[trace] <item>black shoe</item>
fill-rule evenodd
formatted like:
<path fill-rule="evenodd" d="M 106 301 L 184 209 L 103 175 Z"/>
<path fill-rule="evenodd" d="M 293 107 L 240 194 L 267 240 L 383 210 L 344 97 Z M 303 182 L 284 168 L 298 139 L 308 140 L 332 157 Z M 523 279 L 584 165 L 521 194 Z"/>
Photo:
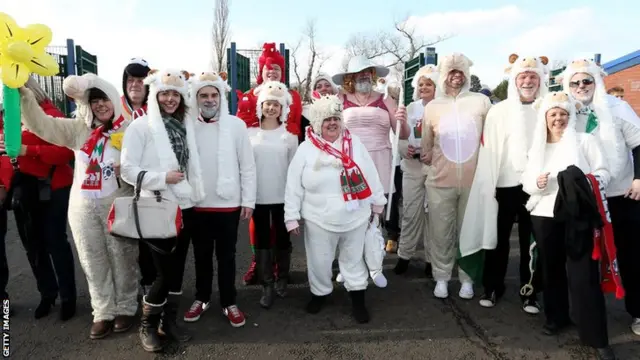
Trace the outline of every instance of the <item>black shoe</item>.
<path fill-rule="evenodd" d="M 75 315 L 76 311 L 76 301 L 74 300 L 68 300 L 66 301 L 62 301 L 61 303 L 60 318 L 62 321 L 66 321 L 70 319 Z"/>
<path fill-rule="evenodd" d="M 160 351 L 164 348 L 164 344 L 158 333 L 158 329 L 162 312 L 162 308 L 149 305 L 143 302 L 141 321 L 139 336 L 142 346 L 145 351 L 152 352 Z"/>
<path fill-rule="evenodd" d="M 180 342 L 188 342 L 192 337 L 188 331 L 177 323 L 177 312 L 181 295 L 177 295 L 169 294 L 167 300 L 167 301 L 163 308 L 162 323 L 160 330 L 162 333 L 174 340 Z"/>
<path fill-rule="evenodd" d="M 604 348 L 600 348 L 596 349 L 597 351 L 598 359 L 601 360 L 615 360 L 617 359 L 613 350 L 610 346 L 608 346 Z"/>
<path fill-rule="evenodd" d="M 265 285 L 262 289 L 262 295 L 259 302 L 262 307 L 266 309 L 267 309 L 271 308 L 274 302 L 274 286 L 272 285 Z"/>
<path fill-rule="evenodd" d="M 369 322 L 370 317 L 365 305 L 365 290 L 360 290 L 358 291 L 350 291 L 349 293 L 351 297 L 352 301 L 352 312 L 353 316 L 358 323 L 365 323 Z"/>
<path fill-rule="evenodd" d="M 492 292 L 483 294 L 479 300 L 479 304 L 483 307 L 487 308 L 491 308 L 494 307 L 497 301 L 496 293 L 493 290 Z"/>
<path fill-rule="evenodd" d="M 313 295 L 312 293 L 312 297 L 306 307 L 306 311 L 311 314 L 315 314 L 319 313 L 324 306 L 327 296 L 321 296 Z"/>
<path fill-rule="evenodd" d="M 407 260 L 400 258 L 399 257 L 396 265 L 394 269 L 395 274 L 400 275 L 406 273 L 406 270 L 407 272 L 410 261 L 411 260 Z"/>
<path fill-rule="evenodd" d="M 425 269 L 424 271 L 427 278 L 433 278 L 432 267 L 431 263 L 427 262 L 425 265 Z"/>
<path fill-rule="evenodd" d="M 536 315 L 540 313 L 541 306 L 540 305 L 535 299 L 525 299 L 523 302 L 522 308 L 525 313 L 532 315 Z"/>
<path fill-rule="evenodd" d="M 543 325 L 543 334 L 547 335 L 548 336 L 553 336 L 558 335 L 561 331 L 565 329 L 571 325 L 571 321 L 567 320 L 560 323 L 559 323 L 548 321 Z"/>
<path fill-rule="evenodd" d="M 276 254 L 277 271 L 278 271 L 276 284 L 275 285 L 275 291 L 278 296 L 282 298 L 286 297 L 287 291 L 287 285 L 289 284 L 290 274 L 291 248 L 288 249 L 278 250 Z"/>
<path fill-rule="evenodd" d="M 55 304 L 55 297 L 54 299 L 46 298 L 42 298 L 39 305 L 38 306 L 35 310 L 35 314 L 34 312 L 35 319 L 39 319 L 44 317 L 48 315 L 49 314 L 51 309 Z"/>

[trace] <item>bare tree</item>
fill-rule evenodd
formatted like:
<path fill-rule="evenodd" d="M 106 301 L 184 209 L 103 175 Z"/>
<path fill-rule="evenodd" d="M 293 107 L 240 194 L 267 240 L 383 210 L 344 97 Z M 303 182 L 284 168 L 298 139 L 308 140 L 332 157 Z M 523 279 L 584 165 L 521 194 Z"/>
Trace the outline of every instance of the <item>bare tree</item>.
<path fill-rule="evenodd" d="M 329 57 L 323 55 L 316 42 L 316 37 L 317 33 L 315 20 L 308 20 L 304 30 L 303 35 L 294 46 L 290 46 L 290 58 L 292 61 L 292 67 L 293 73 L 297 82 L 297 87 L 303 101 L 309 101 L 311 92 L 310 89 L 312 80 L 319 72 Z M 308 57 L 306 64 L 302 64 L 300 57 L 303 43 Z M 307 71 L 303 74 L 303 69 Z"/>
<path fill-rule="evenodd" d="M 227 65 L 225 60 L 226 56 L 226 50 L 230 40 L 229 21 L 229 0 L 215 0 L 214 15 L 214 22 L 212 30 L 213 54 L 212 63 L 211 65 L 212 69 L 218 72 L 226 71 Z"/>
<path fill-rule="evenodd" d="M 415 28 L 408 23 L 408 17 L 403 20 L 394 22 L 394 31 L 382 31 L 372 35 L 364 34 L 357 34 L 352 36 L 345 45 L 346 55 L 342 66 L 346 70 L 349 59 L 355 56 L 363 55 L 370 59 L 377 59 L 383 57 L 387 60 L 386 66 L 396 68 L 400 73 L 404 68 L 404 63 L 418 56 L 426 47 L 431 46 L 451 38 L 453 34 L 442 35 L 427 39 L 423 36 L 417 34 Z"/>

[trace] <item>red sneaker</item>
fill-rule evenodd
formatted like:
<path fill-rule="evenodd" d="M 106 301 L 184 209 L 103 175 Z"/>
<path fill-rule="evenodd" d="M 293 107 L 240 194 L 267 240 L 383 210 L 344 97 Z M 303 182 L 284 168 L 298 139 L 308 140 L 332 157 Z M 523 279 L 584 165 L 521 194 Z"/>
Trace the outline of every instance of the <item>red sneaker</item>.
<path fill-rule="evenodd" d="M 245 323 L 245 317 L 244 315 L 235 304 L 230 306 L 222 310 L 223 314 L 223 315 L 227 317 L 232 327 L 242 327 Z"/>
<path fill-rule="evenodd" d="M 243 282 L 245 286 L 258 284 L 257 283 L 256 268 L 255 256 L 253 256 L 252 259 L 250 266 L 246 273 L 243 276 Z"/>
<path fill-rule="evenodd" d="M 205 303 L 201 301 L 196 300 L 185 314 L 184 319 L 185 322 L 195 322 L 199 320 L 201 316 L 210 306 L 210 302 Z"/>

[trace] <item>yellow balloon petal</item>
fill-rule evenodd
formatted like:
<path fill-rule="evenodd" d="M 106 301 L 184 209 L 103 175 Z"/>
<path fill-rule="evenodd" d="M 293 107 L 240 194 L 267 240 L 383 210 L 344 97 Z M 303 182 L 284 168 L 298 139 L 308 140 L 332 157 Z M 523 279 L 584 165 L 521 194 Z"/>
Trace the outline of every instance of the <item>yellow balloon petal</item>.
<path fill-rule="evenodd" d="M 11 88 L 19 88 L 25 84 L 29 77 L 30 71 L 28 67 L 23 64 L 8 61 L 4 61 L 1 65 L 1 77 L 3 84 Z"/>
<path fill-rule="evenodd" d="M 31 71 L 40 75 L 45 76 L 53 76 L 57 75 L 60 71 L 59 65 L 55 59 L 50 55 L 44 52 L 35 55 L 34 56 L 27 65 Z"/>
<path fill-rule="evenodd" d="M 48 46 L 52 39 L 52 33 L 49 27 L 45 25 L 41 24 L 32 24 L 27 26 L 24 30 L 27 40 L 26 40 L 36 53 L 40 52 L 45 50 L 46 46 Z"/>
<path fill-rule="evenodd" d="M 14 36 L 15 30 L 18 26 L 11 16 L 5 13 L 0 13 L 0 43 Z"/>

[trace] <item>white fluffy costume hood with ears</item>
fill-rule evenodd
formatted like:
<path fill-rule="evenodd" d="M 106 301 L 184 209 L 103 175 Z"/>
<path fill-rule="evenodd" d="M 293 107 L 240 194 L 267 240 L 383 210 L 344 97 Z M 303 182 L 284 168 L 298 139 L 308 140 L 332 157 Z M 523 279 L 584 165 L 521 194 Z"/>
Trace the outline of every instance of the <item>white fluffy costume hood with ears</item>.
<path fill-rule="evenodd" d="M 309 108 L 309 122 L 315 134 L 321 137 L 322 131 L 322 125 L 325 119 L 336 117 L 342 120 L 343 102 L 337 95 L 326 95 L 318 98 L 314 98 L 312 103 Z"/>
<path fill-rule="evenodd" d="M 314 91 L 316 86 L 319 81 L 324 80 L 328 82 L 330 84 L 334 94 L 337 95 L 339 91 L 338 86 L 333 82 L 332 78 L 328 74 L 321 72 L 316 77 L 312 82 L 311 87 L 311 91 Z"/>
<path fill-rule="evenodd" d="M 531 72 L 536 74 L 539 79 L 539 87 L 535 95 L 536 100 L 542 98 L 548 93 L 548 88 L 546 79 L 548 72 L 547 65 L 549 61 L 546 56 L 534 57 L 520 57 L 516 54 L 509 55 L 509 64 L 505 71 L 509 75 L 508 82 L 508 96 L 506 100 L 509 105 L 509 134 L 508 147 L 512 164 L 517 171 L 523 171 L 527 160 L 527 137 L 532 135 L 526 133 L 527 129 L 525 122 L 527 119 L 525 115 L 525 108 L 520 99 L 520 94 L 516 82 L 517 77 L 524 72 Z"/>
<path fill-rule="evenodd" d="M 191 107 L 195 113 L 199 113 L 197 97 L 198 92 L 203 88 L 207 86 L 213 86 L 219 91 L 219 114 L 224 115 L 229 114 L 228 101 L 226 97 L 226 93 L 231 91 L 231 88 L 222 76 L 215 72 L 203 72 L 198 75 L 191 74 L 188 81 L 190 85 L 190 100 L 189 102 Z"/>
<path fill-rule="evenodd" d="M 526 179 L 536 178 L 543 173 L 545 151 L 547 143 L 547 126 L 546 113 L 553 108 L 559 108 L 563 109 L 569 113 L 568 123 L 559 142 L 559 147 L 555 153 L 559 155 L 554 157 L 553 162 L 553 172 L 559 172 L 564 170 L 569 166 L 578 163 L 579 146 L 578 137 L 576 129 L 576 110 L 580 108 L 581 104 L 574 101 L 566 92 L 550 92 L 545 97 L 537 99 L 534 105 L 538 112 L 537 120 L 534 130 L 532 146 L 529 151 L 527 164 L 522 176 L 523 178 L 522 183 Z M 536 194 L 531 196 L 526 205 L 526 207 L 530 212 L 540 200 L 542 195 Z"/>
<path fill-rule="evenodd" d="M 430 79 L 437 87 L 439 84 L 439 74 L 437 66 L 429 64 L 420 68 L 414 76 L 412 81 L 413 93 L 413 100 L 415 101 L 420 98 L 419 91 L 418 87 L 420 79 L 423 78 Z"/>
<path fill-rule="evenodd" d="M 293 100 L 285 84 L 275 81 L 267 81 L 254 90 L 254 94 L 258 96 L 256 107 L 257 118 L 261 121 L 262 115 L 262 103 L 269 100 L 276 100 L 282 107 L 281 114 L 279 118 L 283 124 L 287 122 L 289 111 L 289 107 Z"/>
<path fill-rule="evenodd" d="M 453 53 L 453 54 L 443 57 L 441 62 L 438 64 L 439 80 L 436 87 L 436 97 L 446 97 L 446 83 L 448 75 L 451 71 L 456 70 L 461 71 L 466 78 L 460 93 L 468 92 L 470 88 L 470 67 L 473 66 L 473 62 L 463 54 L 459 53 Z"/>
<path fill-rule="evenodd" d="M 611 107 L 615 101 L 609 100 L 610 96 L 606 93 L 606 89 L 603 78 L 606 74 L 601 67 L 591 60 L 583 59 L 578 59 L 569 63 L 564 71 L 560 76 L 565 91 L 569 92 L 571 79 L 576 73 L 586 73 L 593 77 L 595 81 L 595 86 L 591 108 L 597 117 L 598 128 L 597 135 L 601 142 L 610 167 L 610 173 L 612 178 L 617 178 L 622 170 L 625 157 L 629 156 L 625 141 L 617 130 L 616 125 L 613 119 Z M 577 129 L 582 133 L 586 129 Z"/>
<path fill-rule="evenodd" d="M 92 88 L 96 88 L 104 92 L 111 101 L 114 108 L 114 121 L 122 115 L 122 107 L 120 104 L 120 97 L 117 90 L 113 85 L 93 73 L 88 73 L 81 76 L 73 75 L 66 78 L 63 83 L 63 90 L 65 94 L 73 99 L 76 104 L 75 117 L 83 119 L 88 128 L 92 128 L 94 122 L 94 118 L 89 101 L 89 93 Z"/>
<path fill-rule="evenodd" d="M 187 180 L 173 185 L 172 190 L 177 198 L 189 199 L 194 202 L 200 202 L 205 196 L 202 180 L 202 175 L 199 156 L 194 131 L 194 122 L 197 116 L 196 110 L 189 106 L 190 100 L 188 82 L 189 72 L 171 69 L 162 71 L 152 70 L 144 81 L 145 85 L 149 85 L 148 109 L 146 119 L 140 118 L 135 121 L 147 121 L 151 134 L 152 134 L 161 166 L 166 169 L 178 169 L 179 167 L 177 159 L 173 151 L 162 117 L 157 97 L 160 92 L 172 90 L 177 91 L 181 96 L 187 108 L 184 121 L 189 152 L 189 160 Z"/>
<path fill-rule="evenodd" d="M 224 77 L 214 72 L 202 72 L 201 74 L 192 76 L 189 80 L 190 86 L 190 106 L 199 115 L 199 107 L 197 97 L 200 90 L 207 86 L 213 86 L 219 91 L 219 117 L 217 121 L 219 125 L 218 138 L 210 140 L 217 142 L 217 167 L 218 165 L 216 194 L 223 199 L 230 199 L 233 194 L 234 185 L 233 178 L 228 176 L 230 173 L 231 161 L 234 161 L 238 157 L 230 154 L 236 150 L 232 145 L 232 135 L 230 127 L 229 118 L 230 117 L 226 95 L 231 89 Z"/>

